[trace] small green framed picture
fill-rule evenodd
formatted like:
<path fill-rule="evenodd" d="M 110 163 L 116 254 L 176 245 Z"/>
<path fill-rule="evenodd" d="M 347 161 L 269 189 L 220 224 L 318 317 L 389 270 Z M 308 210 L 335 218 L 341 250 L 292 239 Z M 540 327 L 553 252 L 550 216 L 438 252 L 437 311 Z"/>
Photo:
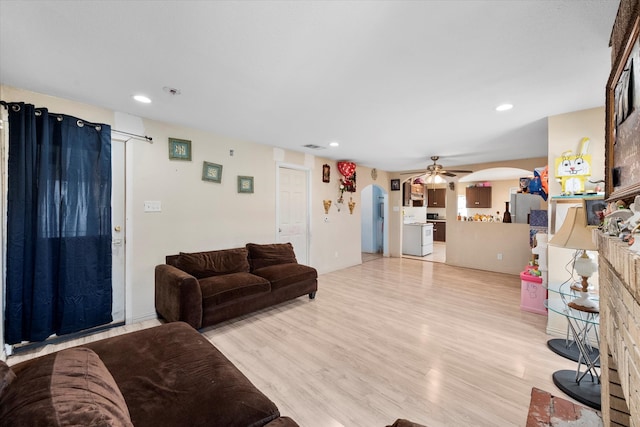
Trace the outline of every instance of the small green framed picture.
<path fill-rule="evenodd" d="M 192 157 L 191 148 L 191 140 L 186 140 L 174 138 L 169 138 L 169 159 L 174 160 L 180 160 L 191 161 Z"/>
<path fill-rule="evenodd" d="M 223 166 L 219 164 L 212 163 L 205 161 L 203 163 L 203 167 L 202 180 L 207 181 L 215 182 L 217 183 L 221 183 L 222 171 Z"/>
<path fill-rule="evenodd" d="M 253 193 L 254 191 L 254 178 L 250 176 L 238 176 L 238 193 Z"/>

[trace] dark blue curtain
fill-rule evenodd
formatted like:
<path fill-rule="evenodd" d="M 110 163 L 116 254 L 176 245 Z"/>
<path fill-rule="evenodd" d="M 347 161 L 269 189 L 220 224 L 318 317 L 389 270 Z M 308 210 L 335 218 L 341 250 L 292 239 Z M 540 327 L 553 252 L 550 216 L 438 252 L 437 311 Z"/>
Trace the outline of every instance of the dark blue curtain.
<path fill-rule="evenodd" d="M 51 114 L 45 109 L 22 103 L 8 104 L 9 114 L 7 260 L 5 322 L 5 340 L 9 345 L 25 341 L 42 341 L 54 333 L 59 335 L 78 331 L 111 322 L 112 293 L 111 272 L 111 126 L 91 124 L 67 115 Z"/>

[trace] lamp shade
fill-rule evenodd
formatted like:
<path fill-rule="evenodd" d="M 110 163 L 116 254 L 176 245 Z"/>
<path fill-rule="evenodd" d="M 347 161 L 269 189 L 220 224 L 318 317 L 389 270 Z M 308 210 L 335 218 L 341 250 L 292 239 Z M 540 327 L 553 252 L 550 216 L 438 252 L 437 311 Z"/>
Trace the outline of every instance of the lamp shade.
<path fill-rule="evenodd" d="M 586 216 L 584 207 L 580 206 L 575 207 L 570 207 L 568 211 L 565 219 L 560 229 L 549 242 L 550 245 L 572 249 L 593 250 L 598 249 L 593 241 L 591 229 L 587 228 Z"/>

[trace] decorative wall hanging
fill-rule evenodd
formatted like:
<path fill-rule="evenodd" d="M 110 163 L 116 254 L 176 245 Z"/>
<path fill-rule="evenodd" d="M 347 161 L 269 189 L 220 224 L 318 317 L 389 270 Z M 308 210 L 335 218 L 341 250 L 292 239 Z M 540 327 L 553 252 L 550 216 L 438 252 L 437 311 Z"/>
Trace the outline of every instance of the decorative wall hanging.
<path fill-rule="evenodd" d="M 638 129 L 640 125 L 640 17 L 635 17 L 629 31 L 619 40 L 619 52 L 618 59 L 613 63 L 607 86 L 606 108 L 605 191 L 607 200 L 621 199 L 629 201 L 635 196 L 640 194 L 640 145 L 638 141 Z"/>
<path fill-rule="evenodd" d="M 238 176 L 238 193 L 253 193 L 254 191 L 254 178 L 250 176 Z"/>
<path fill-rule="evenodd" d="M 202 180 L 214 182 L 221 183 L 221 179 L 223 166 L 221 165 L 204 161 L 203 163 L 203 167 Z"/>
<path fill-rule="evenodd" d="M 169 138 L 169 159 L 174 160 L 182 160 L 191 161 L 192 157 L 191 142 L 190 140 L 186 140 L 174 138 Z"/>
<path fill-rule="evenodd" d="M 330 167 L 328 164 L 324 164 L 323 166 L 322 175 L 322 181 L 325 183 L 329 183 L 330 181 Z"/>
<path fill-rule="evenodd" d="M 350 199 L 348 203 L 348 207 L 349 207 L 350 214 L 353 214 L 354 209 L 356 204 L 350 196 Z"/>
<path fill-rule="evenodd" d="M 328 214 L 331 206 L 332 202 L 331 200 L 323 200 L 323 205 L 325 213 L 326 214 Z"/>
<path fill-rule="evenodd" d="M 579 154 L 574 155 L 569 151 L 563 153 L 562 156 L 555 159 L 555 177 L 561 182 L 563 194 L 581 194 L 585 192 L 585 184 L 587 177 L 591 175 L 591 156 L 587 154 L 590 142 L 589 138 L 584 137 L 581 141 L 579 147 Z"/>
<path fill-rule="evenodd" d="M 344 192 L 356 192 L 356 164 L 352 162 L 342 161 L 337 163 L 338 170 L 344 178 L 340 178 L 339 191 L 340 195 L 339 196 L 338 203 L 341 204 L 344 202 L 343 195 Z"/>
<path fill-rule="evenodd" d="M 399 191 L 400 189 L 400 179 L 393 179 L 392 178 L 390 188 L 391 186 L 391 191 Z"/>

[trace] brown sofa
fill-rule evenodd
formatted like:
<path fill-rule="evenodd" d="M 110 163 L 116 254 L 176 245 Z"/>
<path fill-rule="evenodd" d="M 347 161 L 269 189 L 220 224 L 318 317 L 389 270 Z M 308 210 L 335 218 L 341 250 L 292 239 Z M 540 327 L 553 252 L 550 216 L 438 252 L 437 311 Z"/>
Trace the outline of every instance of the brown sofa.
<path fill-rule="evenodd" d="M 249 426 L 292 427 L 298 425 L 289 418 L 281 417 L 275 404 L 263 394 L 221 353 L 194 329 L 185 323 L 175 322 L 110 338 L 61 351 L 16 364 L 10 368 L 0 361 L 0 426 L 54 426 L 63 425 L 96 426 L 176 427 L 189 426 Z"/>
<path fill-rule="evenodd" d="M 239 248 L 172 255 L 166 256 L 166 263 L 155 267 L 155 305 L 157 313 L 168 322 L 183 321 L 197 329 L 205 327 L 307 294 L 313 300 L 317 290 L 317 272 L 314 268 L 297 263 L 293 247 L 290 243 L 276 244 L 259 244 L 249 243 L 243 248 Z"/>

